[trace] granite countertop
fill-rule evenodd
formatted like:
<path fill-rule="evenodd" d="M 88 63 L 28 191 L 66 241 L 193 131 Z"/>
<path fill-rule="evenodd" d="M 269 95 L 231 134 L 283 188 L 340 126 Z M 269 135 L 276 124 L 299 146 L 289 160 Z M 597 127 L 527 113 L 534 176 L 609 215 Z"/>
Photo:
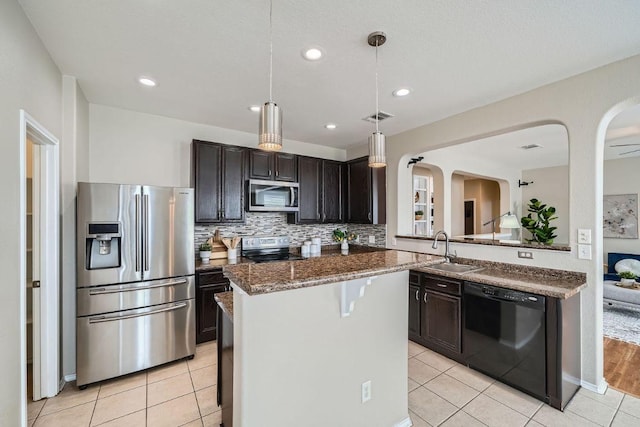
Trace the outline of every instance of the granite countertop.
<path fill-rule="evenodd" d="M 253 262 L 243 257 L 239 257 L 235 260 L 231 261 L 226 258 L 218 259 L 211 259 L 209 263 L 202 263 L 200 259 L 195 261 L 195 271 L 219 270 L 228 265 L 233 265 L 245 263 L 251 263 Z"/>
<path fill-rule="evenodd" d="M 586 274 L 584 273 L 502 263 L 456 258 L 455 263 L 475 265 L 485 268 L 479 271 L 464 273 L 455 273 L 424 267 L 413 269 L 427 273 L 490 285 L 562 299 L 568 298 L 576 294 L 586 286 Z"/>
<path fill-rule="evenodd" d="M 214 298 L 217 303 L 223 311 L 231 320 L 233 323 L 233 294 L 232 290 L 227 292 L 223 292 L 214 294 Z"/>
<path fill-rule="evenodd" d="M 364 252 L 356 251 L 346 256 L 322 252 L 324 256 L 295 261 L 287 261 L 256 264 L 245 263 L 225 266 L 223 271 L 226 276 L 249 295 L 256 295 L 301 288 L 373 276 L 421 267 L 442 262 L 443 258 L 439 256 L 401 251 L 391 250 L 377 250 Z"/>
<path fill-rule="evenodd" d="M 482 245 L 497 246 L 517 248 L 522 248 L 546 250 L 569 252 L 571 251 L 571 246 L 559 244 L 547 245 L 531 244 L 524 242 L 517 243 L 509 242 L 503 242 L 499 240 L 466 238 L 450 238 L 449 241 L 453 243 L 479 244 Z M 420 240 L 427 240 L 434 241 L 434 236 L 417 235 L 395 235 L 396 238 Z"/>

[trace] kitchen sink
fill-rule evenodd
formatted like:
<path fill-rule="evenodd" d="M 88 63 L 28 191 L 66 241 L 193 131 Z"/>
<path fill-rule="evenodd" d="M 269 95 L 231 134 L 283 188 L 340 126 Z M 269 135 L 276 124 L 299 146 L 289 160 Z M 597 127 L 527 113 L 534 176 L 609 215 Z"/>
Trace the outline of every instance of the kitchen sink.
<path fill-rule="evenodd" d="M 484 269 L 484 267 L 476 266 L 472 265 L 468 265 L 453 263 L 443 263 L 439 264 L 428 266 L 428 268 L 449 272 L 462 274 L 465 273 L 476 272 Z"/>

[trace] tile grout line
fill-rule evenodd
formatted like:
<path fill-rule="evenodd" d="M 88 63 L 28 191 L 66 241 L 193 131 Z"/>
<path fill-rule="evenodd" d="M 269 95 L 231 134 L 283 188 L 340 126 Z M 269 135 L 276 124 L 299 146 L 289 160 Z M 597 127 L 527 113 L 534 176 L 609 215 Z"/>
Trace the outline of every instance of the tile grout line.
<path fill-rule="evenodd" d="M 148 424 L 148 391 L 149 381 L 148 370 L 145 374 L 145 419 L 144 423 L 146 427 Z"/>

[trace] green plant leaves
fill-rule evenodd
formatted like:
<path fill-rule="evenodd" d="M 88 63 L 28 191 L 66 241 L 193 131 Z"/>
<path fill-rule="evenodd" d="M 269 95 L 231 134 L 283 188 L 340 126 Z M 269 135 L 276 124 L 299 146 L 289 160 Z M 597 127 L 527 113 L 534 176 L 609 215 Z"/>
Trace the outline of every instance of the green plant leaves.
<path fill-rule="evenodd" d="M 527 242 L 531 243 L 535 242 L 547 245 L 552 245 L 554 237 L 558 237 L 554 233 L 557 227 L 550 226 L 550 221 L 557 219 L 555 207 L 549 206 L 540 202 L 538 199 L 532 198 L 529 202 L 527 211 L 530 212 L 527 216 L 521 218 L 521 225 L 531 233 L 532 237 L 531 239 L 526 239 Z"/>

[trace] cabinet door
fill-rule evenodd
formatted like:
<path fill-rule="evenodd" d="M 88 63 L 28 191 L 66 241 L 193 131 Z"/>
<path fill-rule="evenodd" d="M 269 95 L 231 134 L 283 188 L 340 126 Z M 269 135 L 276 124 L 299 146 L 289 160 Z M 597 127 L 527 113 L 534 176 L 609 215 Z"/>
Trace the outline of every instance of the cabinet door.
<path fill-rule="evenodd" d="M 408 307 L 409 312 L 408 323 L 408 334 L 409 338 L 414 340 L 419 339 L 420 335 L 420 323 L 421 319 L 420 314 L 420 286 L 409 284 Z"/>
<path fill-rule="evenodd" d="M 324 160 L 322 164 L 322 222 L 327 223 L 338 223 L 343 222 L 344 218 L 343 214 L 344 210 L 344 189 L 343 187 L 344 167 L 343 163 L 339 162 Z"/>
<path fill-rule="evenodd" d="M 194 141 L 193 146 L 194 162 L 195 212 L 195 222 L 202 223 L 218 222 L 220 219 L 220 173 L 221 145 L 198 141 Z"/>
<path fill-rule="evenodd" d="M 287 153 L 274 153 L 275 161 L 275 174 L 274 179 L 280 181 L 296 182 L 298 178 L 297 171 L 297 162 L 296 155 Z"/>
<path fill-rule="evenodd" d="M 422 324 L 423 328 L 422 333 L 423 338 L 435 344 L 456 353 L 461 353 L 461 298 L 440 293 L 426 290 L 423 299 Z"/>
<path fill-rule="evenodd" d="M 347 162 L 347 223 L 373 223 L 373 218 L 371 207 L 371 172 L 369 167 L 367 158 Z"/>
<path fill-rule="evenodd" d="M 250 167 L 249 174 L 250 178 L 267 180 L 272 179 L 274 171 L 274 158 L 273 153 L 259 150 L 251 150 L 250 152 L 249 169 Z"/>
<path fill-rule="evenodd" d="M 300 198 L 299 202 L 298 223 L 317 223 L 321 222 L 320 194 L 321 188 L 320 169 L 321 171 L 321 160 L 316 158 L 298 156 L 299 170 L 299 192 Z"/>
<path fill-rule="evenodd" d="M 245 190 L 244 185 L 245 157 L 247 149 L 241 147 L 229 146 L 223 146 L 222 151 L 221 208 L 221 221 L 228 222 L 242 222 L 244 219 L 244 196 Z"/>

